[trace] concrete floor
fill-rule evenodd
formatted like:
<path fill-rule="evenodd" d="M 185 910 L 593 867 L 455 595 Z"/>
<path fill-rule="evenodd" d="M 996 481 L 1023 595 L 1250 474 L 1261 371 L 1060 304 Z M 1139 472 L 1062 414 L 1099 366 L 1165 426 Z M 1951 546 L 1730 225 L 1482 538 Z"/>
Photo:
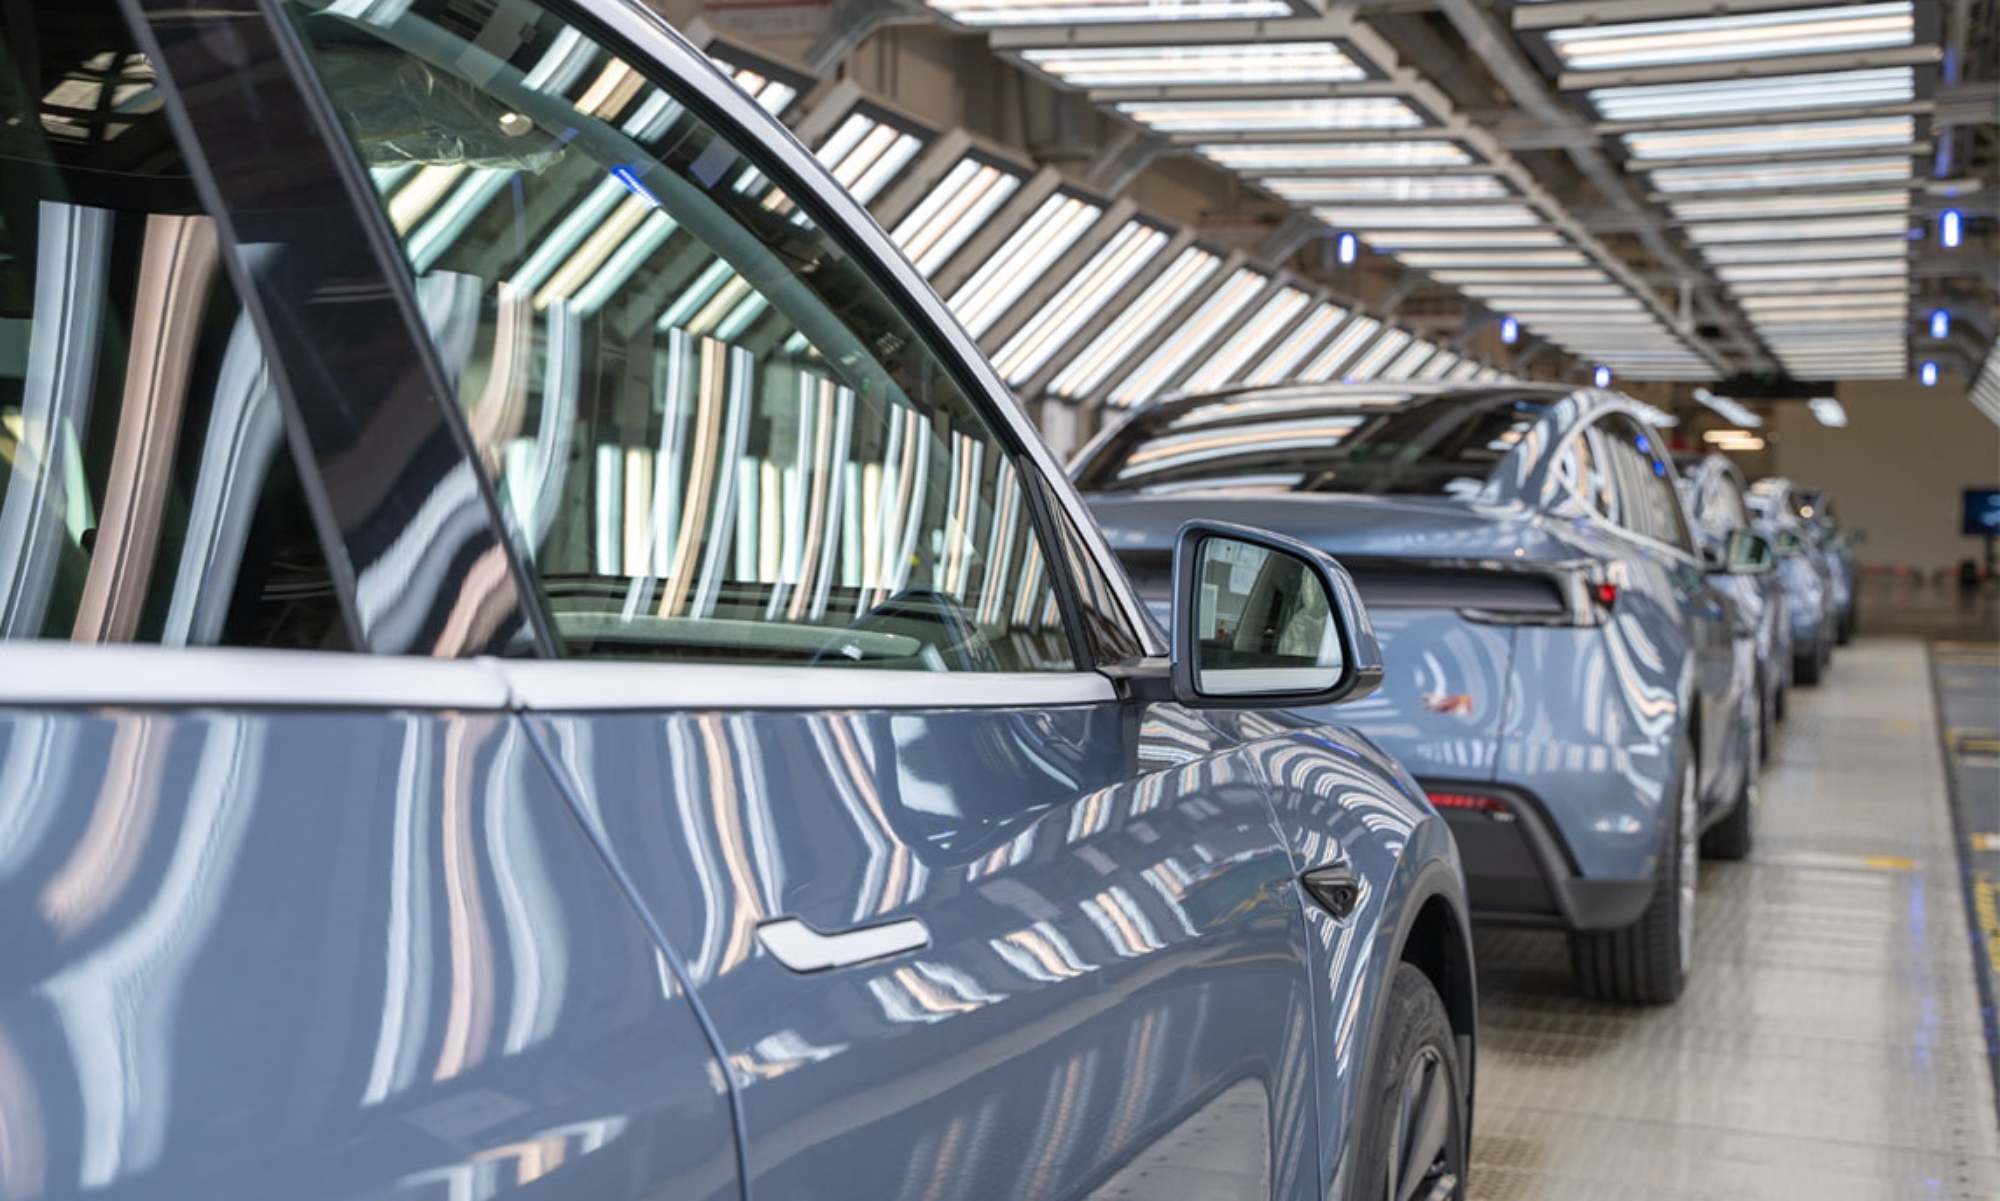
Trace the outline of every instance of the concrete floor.
<path fill-rule="evenodd" d="M 1586 1003 L 1572 994 L 1561 935 L 1494 930 L 1477 937 L 1483 1017 L 1471 1195 L 1488 1201 L 1581 1198 L 2000 1198 L 2000 1144 L 1925 645 L 1911 638 L 1865 637 L 1840 651 L 1824 687 L 1796 690 L 1764 783 L 1755 854 L 1744 864 L 1703 863 L 1695 971 L 1684 997 L 1671 1009 L 1623 1009 Z"/>

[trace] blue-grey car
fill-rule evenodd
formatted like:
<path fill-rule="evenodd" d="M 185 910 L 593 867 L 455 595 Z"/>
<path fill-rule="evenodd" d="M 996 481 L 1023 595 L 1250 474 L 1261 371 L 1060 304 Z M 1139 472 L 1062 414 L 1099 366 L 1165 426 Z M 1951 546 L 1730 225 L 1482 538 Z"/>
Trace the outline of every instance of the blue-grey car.
<path fill-rule="evenodd" d="M 1803 504 L 1798 489 L 1786 478 L 1767 478 L 1753 483 L 1746 495 L 1759 531 L 1770 541 L 1778 558 L 1778 573 L 1787 596 L 1787 609 L 1793 631 L 1794 683 L 1811 686 L 1819 683 L 1840 639 L 1840 575 L 1816 532 L 1799 511 Z"/>
<path fill-rule="evenodd" d="M 1762 573 L 1712 575 L 1716 586 L 1727 591 L 1742 617 L 1756 632 L 1760 762 L 1768 761 L 1777 722 L 1786 714 L 1793 671 L 1793 632 L 1782 578 L 1776 570 Z M 1726 566 L 1733 539 L 1739 534 L 1753 534 L 1762 544 L 1753 552 L 1766 558 L 1776 555 L 1768 540 L 1755 533 L 1757 521 L 1747 505 L 1747 481 L 1739 468 L 1723 454 L 1709 454 L 1680 461 L 1680 484 L 1690 517 L 1691 529 L 1705 562 L 1711 567 Z"/>
<path fill-rule="evenodd" d="M 1856 631 L 1858 620 L 1858 587 L 1859 565 L 1855 550 L 1865 539 L 1865 531 L 1846 529 L 1840 520 L 1836 500 L 1826 491 L 1807 491 L 1794 494 L 1795 513 L 1804 521 L 1827 558 L 1836 614 L 1835 642 L 1839 645 L 1848 645 Z"/>
<path fill-rule="evenodd" d="M 0 51 L 0 186 L 0 1197 L 140 1199 L 728 1198 L 1463 1197 L 1476 1025 L 1463 872 L 1449 831 L 1407 772 L 1365 740 L 1295 711 L 1368 696 L 1380 654 L 1350 580 L 1321 551 L 1213 521 L 1183 529 L 1171 638 L 1148 617 L 1061 471 L 974 344 L 879 228 L 770 117 L 648 9 L 621 1 L 24 0 L 7 8 Z"/>
<path fill-rule="evenodd" d="M 1367 600 L 1388 664 L 1383 688 L 1368 701 L 1317 717 L 1349 723 L 1415 772 L 1458 836 L 1475 911 L 1488 918 L 1569 928 L 1575 980 L 1589 996 L 1657 1004 L 1677 997 L 1691 964 L 1698 843 L 1720 856 L 1741 857 L 1750 849 L 1758 726 L 1754 635 L 1698 553 L 1663 451 L 1631 402 L 1609 391 L 1506 385 L 1415 385 L 1386 383 L 1254 389 L 1161 401 L 1131 413 L 1087 447 L 1072 470 L 1135 582 L 1158 598 L 1171 581 L 1170 552 L 1179 524 L 1198 515 L 1282 531 L 1338 556 Z M 1723 571 L 1765 571 L 1746 542 Z"/>

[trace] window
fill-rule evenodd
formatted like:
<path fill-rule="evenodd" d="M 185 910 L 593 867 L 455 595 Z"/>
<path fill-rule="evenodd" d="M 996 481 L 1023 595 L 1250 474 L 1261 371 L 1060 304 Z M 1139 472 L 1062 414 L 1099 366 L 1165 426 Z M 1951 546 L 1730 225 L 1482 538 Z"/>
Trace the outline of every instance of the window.
<path fill-rule="evenodd" d="M 1598 424 L 1598 445 L 1616 478 L 1624 512 L 1621 524 L 1634 532 L 1690 553 L 1693 547 L 1685 524 L 1682 502 L 1665 465 L 1651 445 L 1651 437 L 1623 416 L 1613 415 Z"/>
<path fill-rule="evenodd" d="M 1556 465 L 1554 478 L 1567 485 L 1580 501 L 1598 515 L 1614 523 L 1621 523 L 1617 491 L 1602 444 L 1602 434 L 1595 426 L 1574 433 Z"/>
<path fill-rule="evenodd" d="M 111 0 L 79 0 L 59 13 L 37 4 L 11 11 L 0 58 L 0 238 L 0 638 L 344 649 L 348 638 L 329 571 L 283 436 L 283 423 L 261 347 L 223 272 L 216 225 L 200 210 L 152 75 Z"/>
<path fill-rule="evenodd" d="M 1050 505 L 1059 512 L 1064 555 L 1071 577 L 1076 581 L 1079 605 L 1087 642 L 1093 657 L 1098 663 L 1120 663 L 1144 657 L 1146 652 L 1127 622 L 1112 583 L 1098 566 L 1079 530 L 1055 501 Z"/>
<path fill-rule="evenodd" d="M 755 149 L 736 146 L 643 72 L 533 3 L 326 4 L 288 4 L 414 271 L 434 336 L 567 654 L 958 671 L 1065 670 L 1075 665 L 1013 453 L 868 267 L 768 176 Z"/>

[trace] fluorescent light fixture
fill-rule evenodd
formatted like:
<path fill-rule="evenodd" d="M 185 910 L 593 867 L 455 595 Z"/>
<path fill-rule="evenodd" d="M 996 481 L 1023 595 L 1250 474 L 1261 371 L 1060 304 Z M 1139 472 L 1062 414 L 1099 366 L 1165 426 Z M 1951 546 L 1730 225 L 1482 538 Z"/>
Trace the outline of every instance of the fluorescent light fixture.
<path fill-rule="evenodd" d="M 1137 300 L 1123 310 L 1051 381 L 1050 392 L 1066 398 L 1079 399 L 1096 390 L 1113 370 L 1189 296 L 1218 270 L 1222 261 L 1219 255 L 1191 246 L 1180 253 L 1162 274 L 1149 285 Z"/>
<path fill-rule="evenodd" d="M 1928 387 L 1935 386 L 1938 378 L 1938 365 L 1933 361 L 1926 361 L 1920 367 L 1920 379 L 1923 386 Z"/>
<path fill-rule="evenodd" d="M 1443 175 L 1421 176 L 1371 176 L 1271 177 L 1256 182 L 1286 200 L 1304 204 L 1356 201 L 1367 202 L 1397 201 L 1450 202 L 1509 198 L 1514 194 L 1494 175 Z"/>
<path fill-rule="evenodd" d="M 1034 212 L 947 301 L 968 331 L 976 337 L 983 334 L 1103 213 L 1102 207 L 1059 192 L 1047 198 Z"/>
<path fill-rule="evenodd" d="M 1519 341 L 1519 324 L 1515 317 L 1509 316 L 1502 319 L 1500 333 L 1503 344 L 1514 345 Z"/>
<path fill-rule="evenodd" d="M 1328 170 L 1372 170 L 1460 166 L 1473 164 L 1473 157 L 1454 142 L 1439 140 L 1414 141 L 1320 142 L 1270 142 L 1206 143 L 1194 147 L 1200 154 L 1223 167 L 1245 173 Z"/>
<path fill-rule="evenodd" d="M 1517 285 L 1584 286 L 1602 285 L 1611 286 L 1608 277 L 1600 270 L 1593 268 L 1573 269 L 1547 268 L 1482 268 L 1455 267 L 1432 270 L 1428 273 L 1441 282 L 1466 285 L 1491 285 L 1508 286 Z"/>
<path fill-rule="evenodd" d="M 1239 324 L 1216 350 L 1181 386 L 1184 391 L 1206 391 L 1236 381 L 1254 353 L 1270 341 L 1276 332 L 1283 329 L 1305 310 L 1311 299 L 1307 292 L 1287 287 L 1281 289 Z"/>
<path fill-rule="evenodd" d="M 1780 242 L 1890 236 L 1907 238 L 1910 222 L 1901 212 L 1862 216 L 1739 222 L 1691 223 L 1682 228 L 1689 239 L 1699 245 L 1751 242 Z"/>
<path fill-rule="evenodd" d="M 924 0 L 928 7 L 961 24 L 980 27 L 1192 21 L 1226 19 L 1257 19 L 1294 17 L 1300 13 L 1284 0 Z"/>
<path fill-rule="evenodd" d="M 1402 380 L 1414 378 L 1421 367 L 1438 353 L 1438 347 L 1431 343 L 1419 339 L 1414 341 L 1402 353 L 1381 370 L 1380 379 Z"/>
<path fill-rule="evenodd" d="M 941 182 L 891 231 L 891 237 L 927 277 L 935 273 L 1021 185 L 1021 179 L 1015 174 L 969 156 L 956 163 Z"/>
<path fill-rule="evenodd" d="M 1314 214 L 1330 225 L 1368 232 L 1372 243 L 1377 240 L 1376 230 L 1436 228 L 1471 229 L 1502 227 L 1535 227 L 1545 220 L 1531 208 L 1512 205 L 1482 206 L 1438 206 L 1409 205 L 1375 207 L 1323 206 L 1314 208 Z"/>
<path fill-rule="evenodd" d="M 1395 257 L 1407 266 L 1428 270 L 1435 268 L 1516 268 L 1589 267 L 1593 265 L 1589 259 L 1573 249 L 1489 250 L 1474 247 L 1398 252 Z"/>
<path fill-rule="evenodd" d="M 1339 263 L 1343 265 L 1351 265 L 1356 261 L 1358 254 L 1358 241 L 1353 233 L 1341 233 L 1337 241 L 1337 258 Z"/>
<path fill-rule="evenodd" d="M 1715 449 L 1722 452 L 1745 453 L 1763 450 L 1767 444 L 1764 438 L 1744 430 L 1711 430 L 1704 434 L 1704 440 Z"/>
<path fill-rule="evenodd" d="M 748 68 L 740 68 L 721 59 L 711 56 L 739 88 L 751 96 L 758 105 L 773 116 L 780 115 L 798 94 L 797 89 Z"/>
<path fill-rule="evenodd" d="M 1246 383 L 1255 386 L 1264 386 L 1292 380 L 1297 374 L 1301 363 L 1310 352 L 1321 344 L 1348 315 L 1347 309 L 1323 302 L 1302 322 L 1291 331 L 1245 378 Z"/>
<path fill-rule="evenodd" d="M 1860 239 L 1829 242 L 1782 242 L 1763 244 L 1727 244 L 1704 247 L 1703 256 L 1713 264 L 1804 262 L 1819 263 L 1863 259 L 1908 259 L 1908 243 L 1902 236 L 1885 239 Z"/>
<path fill-rule="evenodd" d="M 1548 30 L 1546 39 L 1566 69 L 1577 71 L 1627 69 L 1889 48 L 1910 45 L 1915 37 L 1912 7 L 1908 0 L 1892 2 Z"/>
<path fill-rule="evenodd" d="M 1907 275 L 1908 265 L 1903 257 L 1890 259 L 1860 259 L 1830 262 L 1811 262 L 1776 264 L 1722 265 L 1715 268 L 1717 275 L 1726 283 L 1791 280 L 1826 279 L 1850 279 Z"/>
<path fill-rule="evenodd" d="M 1725 157 L 1750 155 L 1763 156 L 1776 152 L 1849 151 L 1910 145 L 1916 134 L 1912 116 L 1892 116 L 1804 123 L 1633 133 L 1622 136 L 1629 155 L 1640 160 Z"/>
<path fill-rule="evenodd" d="M 1785 278 L 1762 280 L 1738 280 L 1730 289 L 1739 299 L 1835 295 L 1872 294 L 1894 289 L 1900 292 L 1907 289 L 1907 277 L 1902 275 L 1886 275 L 1869 278 L 1845 277 L 1814 279 Z"/>
<path fill-rule="evenodd" d="M 1698 192 L 1851 185 L 1857 183 L 1907 182 L 1912 176 L 1912 162 L 1907 155 L 1887 157 L 1822 160 L 1803 162 L 1761 162 L 1727 166 L 1662 168 L 1650 172 L 1653 186 L 1664 192 Z"/>
<path fill-rule="evenodd" d="M 1770 197 L 1747 197 L 1673 201 L 1669 208 L 1682 222 L 1755 220 L 1761 218 L 1788 220 L 1819 215 L 1865 213 L 1908 213 L 1909 193 L 1904 187 L 1850 192 L 1804 193 Z"/>
<path fill-rule="evenodd" d="M 1035 373 L 1093 317 L 1105 303 L 1161 250 L 1169 236 L 1158 228 L 1137 221 L 1127 223 L 1052 297 L 1032 315 L 995 355 L 995 364 L 1009 383 L 1019 384 Z"/>
<path fill-rule="evenodd" d="M 1452 381 L 1469 381 L 1480 377 L 1491 370 L 1474 359 L 1466 358 L 1459 362 L 1448 374 L 1446 378 Z"/>
<path fill-rule="evenodd" d="M 1413 378 L 1421 380 L 1440 380 L 1446 378 L 1455 370 L 1461 366 L 1463 361 L 1459 355 L 1448 350 L 1438 350 L 1417 372 Z"/>
<path fill-rule="evenodd" d="M 1835 397 L 1815 397 L 1808 400 L 1809 411 L 1821 425 L 1831 428 L 1844 428 L 1848 423 L 1848 418 L 1843 407 Z"/>
<path fill-rule="evenodd" d="M 1413 229 L 1380 231 L 1371 235 L 1371 242 L 1386 253 L 1400 254 L 1406 250 L 1458 248 L 1501 249 L 1564 247 L 1570 245 L 1552 230 L 1535 228 L 1523 229 L 1472 229 L 1446 227 L 1437 229 Z M 1470 210 L 1460 216 L 1471 216 Z"/>
<path fill-rule="evenodd" d="M 923 144 L 917 137 L 864 114 L 855 113 L 848 116 L 814 154 L 853 196 L 865 206 L 919 154 Z"/>
<path fill-rule="evenodd" d="M 1738 299 L 1752 321 L 1761 327 L 1765 324 L 1780 325 L 1830 319 L 1846 319 L 1880 321 L 1901 321 L 1908 309 L 1902 298 L 1898 296 L 1887 302 L 1836 307 L 1794 298 L 1760 298 L 1760 303 L 1771 307 L 1749 308 L 1744 300 Z"/>
<path fill-rule="evenodd" d="M 1170 332 L 1154 350 L 1110 391 L 1109 402 L 1122 407 L 1150 398 L 1169 383 L 1188 361 L 1220 332 L 1270 283 L 1267 276 L 1248 268 L 1240 268 L 1217 289 L 1180 326 Z"/>
<path fill-rule="evenodd" d="M 1228 100 L 1155 100 L 1118 102 L 1116 110 L 1129 119 L 1162 133 L 1273 132 L 1419 128 L 1427 124 L 1423 116 L 1407 102 L 1393 97 L 1317 98 Z"/>
<path fill-rule="evenodd" d="M 1518 311 L 1522 316 L 1538 306 L 1531 302 L 1539 300 L 1570 302 L 1546 307 L 1551 308 L 1577 307 L 1595 311 L 1623 308 L 1639 309 L 1639 302 L 1618 286 L 1607 283 L 1551 285 L 1507 284 L 1481 290 L 1482 297 L 1503 302 L 1489 306 Z M 1575 302 L 1595 302 L 1583 305 Z"/>
<path fill-rule="evenodd" d="M 1694 399 L 1720 416 L 1738 426 L 1757 428 L 1763 426 L 1762 418 L 1733 398 L 1716 394 L 1705 388 L 1696 388 L 1693 392 Z"/>
<path fill-rule="evenodd" d="M 1382 325 L 1377 319 L 1357 314 L 1335 337 L 1300 373 L 1300 378 L 1306 382 L 1321 383 L 1333 379 L 1350 357 L 1373 338 Z"/>
<path fill-rule="evenodd" d="M 1908 103 L 1915 99 L 1914 71 L 1908 66 L 1859 70 L 1597 89 L 1589 90 L 1586 97 L 1605 119 L 1620 122 L 1797 111 L 1819 108 L 1859 108 Z"/>
<path fill-rule="evenodd" d="M 1373 343 L 1342 371 L 1343 378 L 1366 380 L 1375 378 L 1412 340 L 1414 335 L 1407 331 L 1391 327 L 1381 332 Z"/>
<path fill-rule="evenodd" d="M 1367 78 L 1367 71 L 1329 40 L 1230 44 L 1027 49 L 1020 52 L 1024 61 L 1074 87 L 1099 89 L 1236 85 L 1281 85 L 1355 82 Z"/>
<path fill-rule="evenodd" d="M 1946 248 L 1955 249 L 1961 245 L 1962 237 L 1962 213 L 1955 209 L 1948 209 L 1940 214 L 1938 226 L 1940 244 Z"/>
<path fill-rule="evenodd" d="M 1949 310 L 1940 308 L 1932 312 L 1929 319 L 1930 336 L 1934 339 L 1944 339 L 1949 335 L 1951 321 Z"/>

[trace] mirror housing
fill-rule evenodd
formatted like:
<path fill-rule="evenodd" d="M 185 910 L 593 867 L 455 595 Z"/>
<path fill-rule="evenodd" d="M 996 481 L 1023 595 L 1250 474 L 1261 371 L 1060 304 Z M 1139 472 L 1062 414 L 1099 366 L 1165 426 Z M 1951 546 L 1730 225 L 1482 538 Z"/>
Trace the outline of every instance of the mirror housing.
<path fill-rule="evenodd" d="M 1173 559 L 1172 682 L 1176 702 L 1192 708 L 1287 708 L 1326 705 L 1367 696 L 1379 686 L 1383 673 L 1380 647 L 1352 579 L 1332 557 L 1294 539 L 1230 523 L 1196 520 L 1180 527 Z"/>
<path fill-rule="evenodd" d="M 1736 530 L 1729 535 L 1719 570 L 1731 575 L 1763 575 L 1775 570 L 1776 554 L 1770 541 L 1761 535 L 1747 530 Z"/>

